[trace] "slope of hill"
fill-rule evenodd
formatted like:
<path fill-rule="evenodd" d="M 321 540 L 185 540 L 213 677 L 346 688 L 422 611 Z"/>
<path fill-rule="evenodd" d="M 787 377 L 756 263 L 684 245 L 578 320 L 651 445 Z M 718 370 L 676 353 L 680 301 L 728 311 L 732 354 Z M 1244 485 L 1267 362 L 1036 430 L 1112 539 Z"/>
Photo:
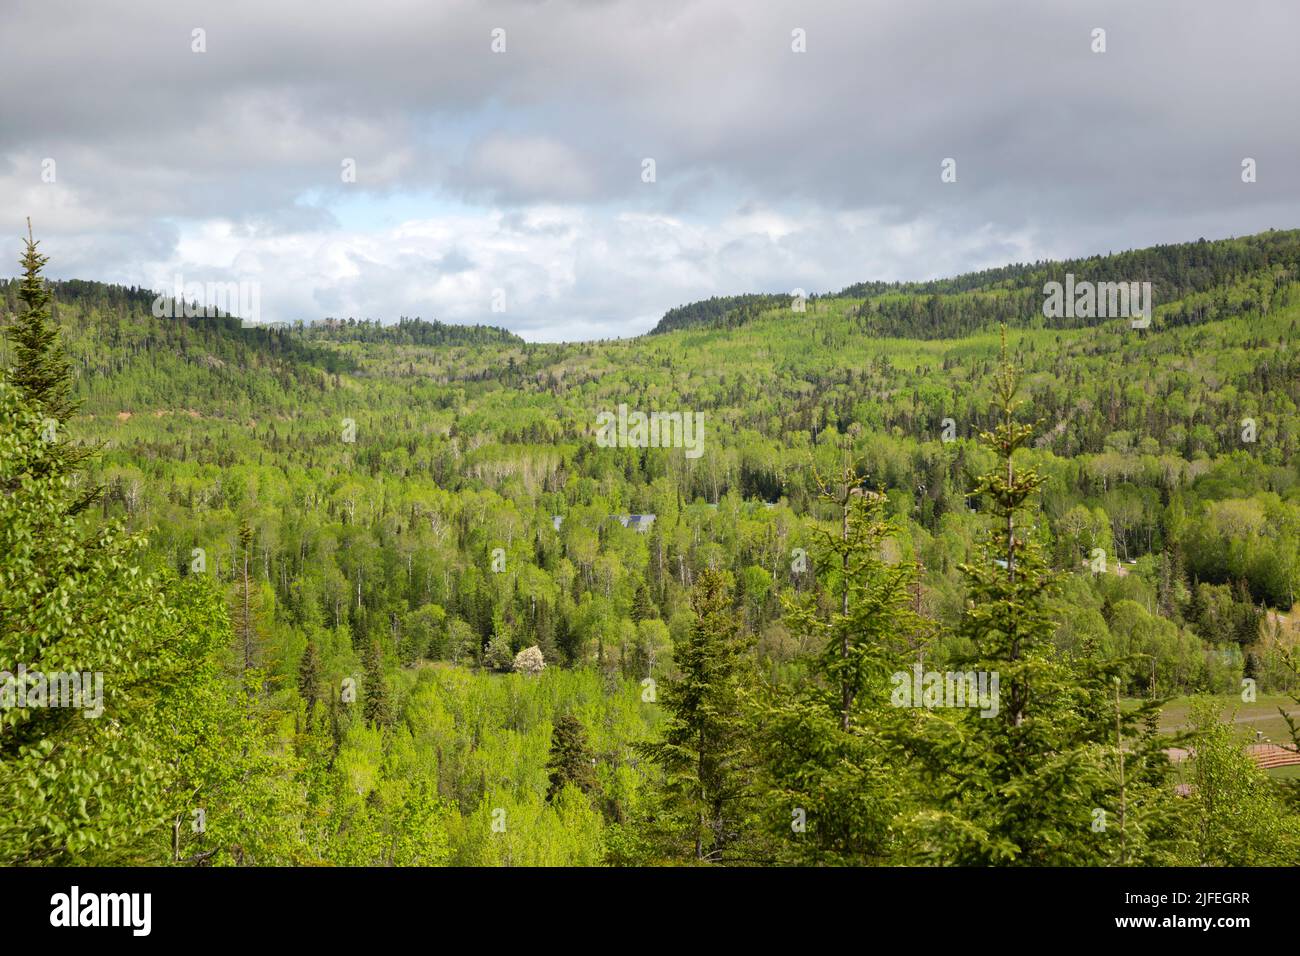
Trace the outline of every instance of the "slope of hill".
<path fill-rule="evenodd" d="M 458 363 L 498 347 L 522 346 L 522 339 L 503 329 L 484 326 L 460 326 L 403 317 L 398 323 L 386 325 L 371 321 L 328 319 L 290 325 L 246 325 L 231 315 L 157 317 L 153 310 L 156 292 L 81 280 L 51 283 L 53 316 L 67 329 L 66 344 L 82 380 L 87 411 L 144 404 L 171 409 L 202 407 L 211 412 L 253 407 L 287 409 L 293 405 L 293 393 L 299 389 L 323 389 L 329 376 L 360 371 L 352 346 L 364 343 L 382 344 L 396 351 L 409 346 L 431 347 Z M 11 316 L 17 308 L 17 280 L 0 280 L 0 315 Z"/>
<path fill-rule="evenodd" d="M 693 587 L 716 571 L 727 590 L 725 613 L 761 671 L 780 688 L 797 679 L 821 645 L 787 610 L 790 601 L 832 606 L 830 577 L 794 571 L 799 553 L 816 562 L 821 532 L 837 533 L 843 516 L 822 492 L 851 458 L 898 533 L 883 546 L 888 560 L 915 559 L 920 571 L 907 603 L 932 623 L 924 661 L 940 670 L 971 652 L 961 627 L 973 596 L 964 567 L 988 566 L 990 496 L 978 484 L 996 460 L 978 435 L 988 429 L 1002 338 L 988 327 L 1007 301 L 1038 296 L 1050 266 L 941 291 L 871 290 L 867 297 L 821 296 L 802 314 L 761 297 L 707 306 L 714 323 L 604 343 L 528 344 L 502 333 L 415 322 L 243 330 L 231 319 L 156 319 L 141 293 L 88 285 L 60 295 L 58 313 L 84 405 L 71 433 L 105 443 L 86 479 L 106 488 L 95 515 L 146 533 L 152 566 L 209 575 L 251 619 L 251 655 L 266 674 L 264 698 L 280 728 L 272 752 L 296 762 L 268 792 L 303 801 L 277 814 L 287 850 L 262 849 L 263 858 L 343 862 L 405 860 L 367 827 L 398 834 L 414 814 L 442 841 L 436 859 L 461 863 L 638 861 L 646 851 L 629 830 L 660 786 L 633 746 L 659 730 L 660 710 L 644 701 L 643 681 L 671 681 L 694 623 Z M 1225 244 L 1185 274 L 1183 297 L 1158 303 L 1150 328 L 1134 329 L 1128 319 L 1053 323 L 1037 312 L 1010 325 L 1006 355 L 1023 373 L 1018 421 L 1034 431 L 1017 460 L 1045 478 L 1020 529 L 1043 549 L 1060 586 L 1048 602 L 1051 651 L 1061 663 L 1085 658 L 1112 670 L 1126 696 L 1238 691 L 1245 677 L 1272 693 L 1296 686 L 1287 663 L 1300 570 L 1300 280 L 1292 233 Z M 558 719 L 575 714 L 589 732 L 603 796 L 598 807 L 573 797 L 548 801 L 547 742 Z M 621 409 L 696 415 L 703 451 L 598 441 L 598 422 Z M 336 702 L 312 724 L 304 668 L 325 688 L 362 676 L 392 696 L 356 717 Z M 491 675 L 534 646 L 549 666 L 540 678 Z M 497 808 L 512 820 L 509 841 L 486 837 Z M 1150 254 L 1176 276 L 1170 253 Z"/>
<path fill-rule="evenodd" d="M 1295 276 L 1300 268 L 1300 230 L 1273 231 L 1246 237 L 1175 244 L 1056 262 L 1011 265 L 944 279 L 914 282 L 861 282 L 843 289 L 835 298 L 864 300 L 858 310 L 861 330 L 869 334 L 927 338 L 949 337 L 987 331 L 1002 321 L 1013 327 L 1035 325 L 1041 318 L 1045 283 L 1064 282 L 1067 274 L 1088 282 L 1151 282 L 1156 302 L 1164 307 L 1179 301 L 1182 309 L 1165 321 L 1185 324 L 1201 320 L 1209 299 L 1221 304 L 1224 298 L 1250 296 L 1261 302 L 1270 284 Z M 751 320 L 763 312 L 790 307 L 790 294 L 754 294 L 710 299 L 669 310 L 651 333 L 687 328 L 735 326 Z M 1079 317 L 1055 321 L 1056 328 L 1098 324 L 1102 317 Z"/>

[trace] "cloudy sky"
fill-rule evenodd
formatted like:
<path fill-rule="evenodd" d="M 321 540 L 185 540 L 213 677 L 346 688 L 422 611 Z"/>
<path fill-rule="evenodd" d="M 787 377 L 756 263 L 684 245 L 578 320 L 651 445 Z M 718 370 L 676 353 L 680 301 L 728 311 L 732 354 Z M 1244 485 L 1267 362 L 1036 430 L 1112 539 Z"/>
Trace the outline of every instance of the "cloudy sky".
<path fill-rule="evenodd" d="M 262 321 L 407 315 L 504 325 L 535 341 L 625 336 L 645 332 L 666 309 L 699 298 L 750 291 L 829 291 L 866 279 L 918 279 L 1020 261 L 1300 226 L 1300 5 L 1290 0 L 1110 0 L 760 2 L 756 0 L 365 0 L 4 2 L 0 9 L 0 202 L 8 260 L 17 260 L 24 216 L 31 215 L 53 275 L 162 288 L 185 282 L 260 282 Z M 1242 183 L 1243 158 L 1256 160 L 1257 182 Z M 940 181 L 944 159 L 956 160 L 956 183 Z M 1105 53 L 1093 52 L 1095 28 L 1105 29 Z"/>

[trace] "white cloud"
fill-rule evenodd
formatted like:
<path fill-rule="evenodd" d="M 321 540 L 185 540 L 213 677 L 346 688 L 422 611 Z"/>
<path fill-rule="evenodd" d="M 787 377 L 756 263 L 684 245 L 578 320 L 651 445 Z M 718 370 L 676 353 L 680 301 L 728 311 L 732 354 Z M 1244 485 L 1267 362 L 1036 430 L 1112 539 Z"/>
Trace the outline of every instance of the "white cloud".
<path fill-rule="evenodd" d="M 1277 119 L 1294 115 L 1300 63 L 1290 52 L 1300 7 L 1250 0 L 1224 6 L 1097 0 L 1085 22 L 1067 4 L 975 3 L 843 4 L 822 0 L 737 6 L 729 0 L 503 2 L 392 0 L 367 8 L 302 1 L 231 0 L 201 9 L 159 1 L 116 6 L 48 2 L 0 5 L 0 36 L 23 38 L 6 51 L 6 70 L 33 82 L 0 85 L 0 202 L 14 238 L 30 213 L 52 259 L 50 274 L 137 284 L 167 281 L 178 269 L 261 275 L 268 318 L 317 318 L 325 311 L 394 320 L 400 313 L 501 323 L 534 337 L 641 332 L 668 308 L 701 296 L 749 291 L 828 290 L 866 279 L 920 278 L 1048 255 L 1081 254 L 1298 224 L 1300 126 Z M 1259 159 L 1260 181 L 1244 190 L 1237 173 L 1242 155 Z M 191 54 L 188 36 L 198 21 L 208 30 L 208 53 Z M 958 158 L 958 183 L 940 184 L 938 161 Z M 1090 29 L 1107 25 L 1108 53 L 1090 53 Z M 508 29 L 508 53 L 490 52 L 490 29 Z M 58 160 L 58 184 L 39 182 L 43 157 Z M 807 29 L 808 53 L 790 52 L 790 29 Z M 507 288 L 507 313 L 489 312 L 491 289 Z M 657 183 L 640 181 L 642 158 L 656 159 Z M 356 159 L 357 183 L 340 181 L 342 159 Z"/>
<path fill-rule="evenodd" d="M 258 281 L 263 321 L 290 321 L 332 316 L 394 320 L 400 315 L 505 325 L 532 339 L 552 340 L 634 335 L 648 330 L 666 308 L 704 297 L 752 290 L 787 292 L 796 287 L 817 290 L 837 289 L 865 275 L 895 275 L 907 268 L 914 249 L 927 248 L 932 260 L 927 276 L 955 271 L 960 263 L 994 264 L 1033 245 L 1026 239 L 1009 245 L 987 235 L 949 244 L 934 226 L 912 222 L 890 226 L 859 213 L 825 217 L 784 215 L 749 208 L 715 222 L 696 222 L 681 217 L 546 205 L 484 215 L 463 214 L 407 221 L 379 231 L 335 230 L 243 237 L 228 222 L 210 221 L 181 233 L 174 255 L 150 265 L 146 281 L 154 288 L 170 287 L 178 274 L 187 282 Z M 492 312 L 494 291 L 503 289 L 506 312 Z"/>

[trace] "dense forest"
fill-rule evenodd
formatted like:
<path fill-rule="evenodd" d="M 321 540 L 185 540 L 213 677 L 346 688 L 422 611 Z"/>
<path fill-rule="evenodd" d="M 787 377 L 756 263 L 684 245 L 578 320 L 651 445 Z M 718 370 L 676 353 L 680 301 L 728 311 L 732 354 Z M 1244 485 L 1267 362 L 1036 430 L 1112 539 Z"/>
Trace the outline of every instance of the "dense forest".
<path fill-rule="evenodd" d="M 406 318 L 393 326 L 347 318 L 246 329 L 235 316 L 155 318 L 151 291 L 41 278 L 45 258 L 29 241 L 20 278 L 0 285 L 0 578 L 0 670 L 103 672 L 104 715 L 20 705 L 0 709 L 0 860 L 7 864 L 382 865 L 1271 865 L 1300 863 L 1300 783 L 1265 773 L 1245 753 L 1231 721 L 1234 704 L 1276 694 L 1300 722 L 1296 595 L 1300 569 L 1300 232 L 1272 232 L 1065 262 L 1041 262 L 926 283 L 866 283 L 792 307 L 787 295 L 721 297 L 672 310 L 648 337 L 600 343 L 528 344 L 507 331 Z M 1156 305 L 1149 329 L 1115 318 L 1045 318 L 1042 286 L 1065 276 L 1152 282 Z M 600 446 L 596 419 L 621 407 L 698 415 L 705 449 Z M 996 700 L 979 684 L 979 706 L 947 706 L 933 675 L 997 676 Z M 1172 732 L 1157 719 L 1170 698 L 1194 696 L 1186 725 Z"/>

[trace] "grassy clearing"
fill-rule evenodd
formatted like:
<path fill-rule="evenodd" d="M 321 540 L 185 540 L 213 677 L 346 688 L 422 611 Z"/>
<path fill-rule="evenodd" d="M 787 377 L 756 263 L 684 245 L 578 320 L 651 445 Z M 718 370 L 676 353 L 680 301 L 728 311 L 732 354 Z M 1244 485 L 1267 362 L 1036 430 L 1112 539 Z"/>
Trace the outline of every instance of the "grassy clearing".
<path fill-rule="evenodd" d="M 1237 695 L 1215 695 L 1222 708 L 1222 719 L 1233 724 L 1235 731 L 1243 743 L 1256 742 L 1256 730 L 1262 734 L 1261 740 L 1282 743 L 1289 742 L 1290 738 L 1286 725 L 1278 710 L 1280 706 L 1300 718 L 1300 710 L 1289 697 L 1283 694 L 1262 694 L 1252 703 L 1243 703 Z M 1160 728 L 1163 732 L 1170 733 L 1188 728 L 1188 718 L 1194 697 L 1172 698 L 1161 711 Z M 1128 700 L 1127 705 L 1131 707 L 1138 705 L 1138 700 Z"/>

